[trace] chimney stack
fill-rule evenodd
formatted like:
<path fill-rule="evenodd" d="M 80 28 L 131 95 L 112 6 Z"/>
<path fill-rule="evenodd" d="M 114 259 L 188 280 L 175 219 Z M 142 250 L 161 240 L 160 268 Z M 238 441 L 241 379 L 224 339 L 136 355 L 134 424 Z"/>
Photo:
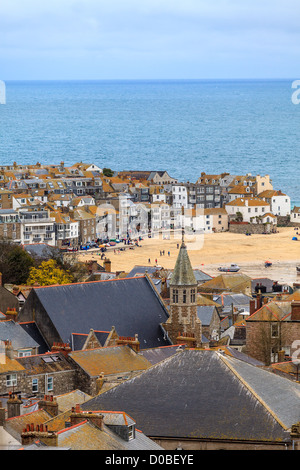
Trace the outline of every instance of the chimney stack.
<path fill-rule="evenodd" d="M 105 259 L 104 261 L 104 265 L 105 271 L 106 272 L 110 273 L 111 271 L 111 261 L 109 259 Z"/>
<path fill-rule="evenodd" d="M 103 430 L 103 416 L 101 413 L 97 412 L 83 412 L 80 407 L 80 404 L 76 404 L 75 407 L 72 407 L 72 412 L 70 416 L 71 427 L 72 426 L 73 426 L 83 422 L 83 421 L 88 420 L 92 422 L 95 425 L 101 430 Z"/>
<path fill-rule="evenodd" d="M 54 395 L 45 395 L 43 400 L 40 400 L 38 404 L 39 409 L 43 409 L 49 413 L 53 417 L 58 415 L 59 413 L 58 405 L 57 400 L 52 396 Z"/>
<path fill-rule="evenodd" d="M 7 358 L 13 360 L 15 356 L 14 350 L 12 346 L 12 342 L 10 340 L 6 340 L 4 341 L 5 347 L 5 354 Z"/>
<path fill-rule="evenodd" d="M 256 303 L 255 299 L 251 299 L 249 303 L 250 314 L 251 316 L 254 312 L 255 314 L 256 308 Z"/>
<path fill-rule="evenodd" d="M 54 342 L 52 347 L 51 350 L 52 353 L 56 352 L 60 352 L 61 353 L 66 357 L 68 356 L 71 351 L 72 353 L 72 349 L 68 343 L 64 343 Z"/>
<path fill-rule="evenodd" d="M 28 425 L 23 431 L 21 435 L 22 445 L 29 445 L 38 440 L 48 446 L 57 447 L 58 443 L 58 439 L 57 434 L 53 431 L 48 431 L 47 425 L 42 424 L 34 426 L 34 424 Z"/>
<path fill-rule="evenodd" d="M 20 395 L 19 397 L 11 392 L 9 392 L 9 398 L 7 401 L 7 412 L 8 418 L 16 417 L 21 415 L 21 406 L 23 402 L 22 401 Z"/>
<path fill-rule="evenodd" d="M 12 320 L 16 322 L 17 320 L 18 313 L 16 309 L 17 308 L 8 308 L 6 312 L 6 319 L 8 320 Z"/>

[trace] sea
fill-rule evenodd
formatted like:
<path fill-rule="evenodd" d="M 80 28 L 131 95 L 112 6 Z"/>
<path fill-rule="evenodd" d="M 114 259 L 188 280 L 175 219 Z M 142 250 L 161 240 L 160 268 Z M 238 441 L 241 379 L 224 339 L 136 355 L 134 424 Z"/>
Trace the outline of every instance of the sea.
<path fill-rule="evenodd" d="M 229 173 L 237 175 L 250 174 L 270 175 L 274 188 L 283 191 L 291 197 L 292 205 L 300 205 L 300 167 L 299 162 L 300 140 L 300 104 L 296 104 L 294 98 L 293 79 L 277 80 L 112 80 L 88 81 L 5 81 L 6 103 L 0 105 L 0 164 L 34 164 L 38 162 L 48 164 L 59 164 L 62 160 L 67 166 L 79 162 L 88 162 L 117 171 L 124 170 L 167 170 L 169 175 L 181 181 L 195 182 L 203 171 L 209 174 Z"/>

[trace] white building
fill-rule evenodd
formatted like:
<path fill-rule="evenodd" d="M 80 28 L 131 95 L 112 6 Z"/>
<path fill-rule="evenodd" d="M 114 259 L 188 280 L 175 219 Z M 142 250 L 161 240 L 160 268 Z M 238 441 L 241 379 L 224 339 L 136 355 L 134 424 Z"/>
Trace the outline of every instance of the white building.
<path fill-rule="evenodd" d="M 21 244 L 26 244 L 45 243 L 51 246 L 55 246 L 56 242 L 55 235 L 55 218 L 49 216 L 49 212 L 44 209 L 28 209 L 19 210 L 19 216 L 21 223 Z"/>
<path fill-rule="evenodd" d="M 251 197 L 247 198 L 240 198 L 230 202 L 225 205 L 226 210 L 231 219 L 235 219 L 238 213 L 242 214 L 243 222 L 254 223 L 258 223 L 260 218 L 266 214 L 271 212 L 270 204 L 263 200 L 257 197 Z"/>
<path fill-rule="evenodd" d="M 271 211 L 274 215 L 279 216 L 287 216 L 291 214 L 291 204 L 290 197 L 280 191 L 270 190 L 261 192 L 257 196 L 270 204 Z"/>
<path fill-rule="evenodd" d="M 188 194 L 187 189 L 185 186 L 181 185 L 173 185 L 172 187 L 173 203 L 173 207 L 176 208 L 180 208 L 185 207 L 183 208 L 188 208 Z"/>

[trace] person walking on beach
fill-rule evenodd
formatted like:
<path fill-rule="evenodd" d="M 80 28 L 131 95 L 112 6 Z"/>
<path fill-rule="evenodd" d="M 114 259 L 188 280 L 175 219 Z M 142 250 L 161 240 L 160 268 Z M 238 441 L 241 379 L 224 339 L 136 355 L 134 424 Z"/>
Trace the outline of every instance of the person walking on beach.
<path fill-rule="evenodd" d="M 151 263 L 151 259 L 149 257 L 148 262 L 150 265 Z"/>
<path fill-rule="evenodd" d="M 170 251 L 168 251 L 168 256 L 170 256 Z"/>

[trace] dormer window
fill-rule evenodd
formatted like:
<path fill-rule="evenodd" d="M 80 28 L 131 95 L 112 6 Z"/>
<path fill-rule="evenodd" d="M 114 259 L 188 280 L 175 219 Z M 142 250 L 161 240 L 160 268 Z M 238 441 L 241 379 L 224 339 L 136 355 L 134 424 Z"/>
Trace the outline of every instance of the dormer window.
<path fill-rule="evenodd" d="M 129 426 L 128 427 L 128 441 L 131 440 L 133 440 L 135 437 L 135 426 L 133 425 Z"/>

